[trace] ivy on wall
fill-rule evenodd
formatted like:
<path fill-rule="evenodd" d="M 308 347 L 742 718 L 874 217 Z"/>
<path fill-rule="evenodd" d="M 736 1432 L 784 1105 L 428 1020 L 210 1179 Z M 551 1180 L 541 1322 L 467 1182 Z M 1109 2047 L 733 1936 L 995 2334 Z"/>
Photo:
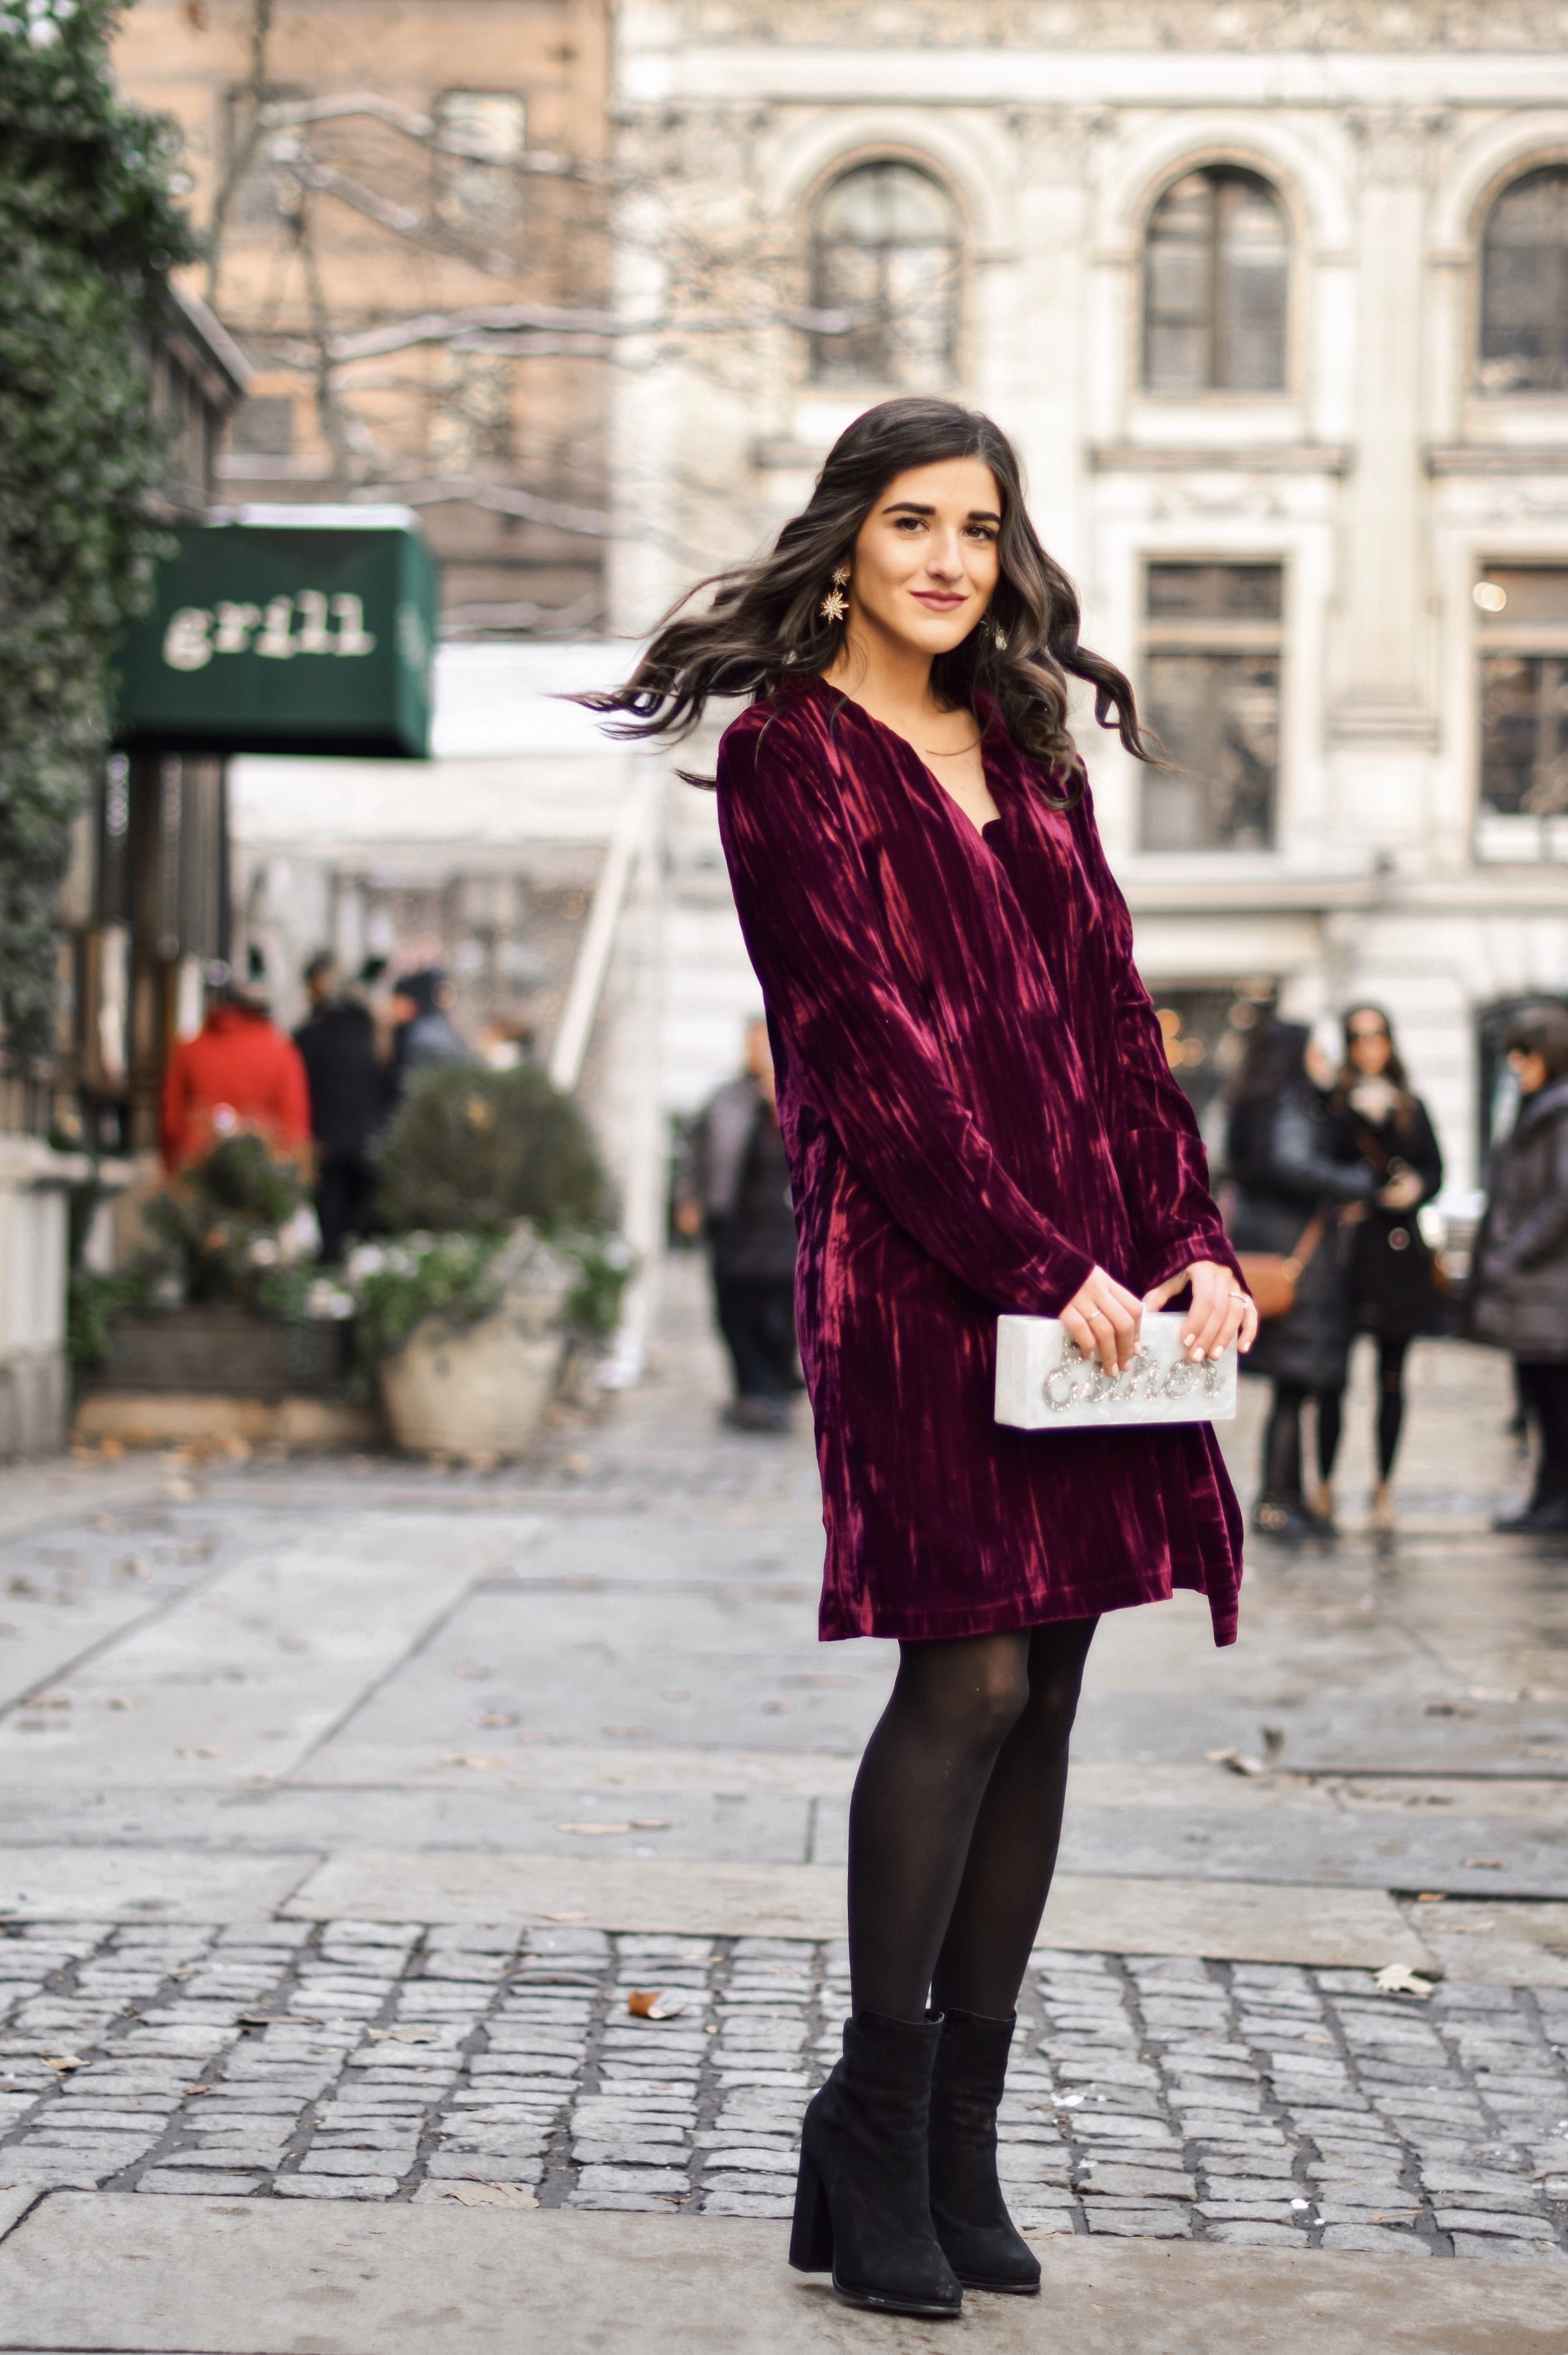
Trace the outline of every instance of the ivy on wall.
<path fill-rule="evenodd" d="M 124 0 L 0 0 L 0 1015 L 14 1055 L 47 1057 L 53 1040 L 58 888 L 69 857 L 71 820 L 84 802 L 105 749 L 109 660 L 121 623 L 145 602 L 160 539 L 146 500 L 159 475 L 162 436 L 150 416 L 146 357 L 174 264 L 191 258 L 192 236 L 174 200 L 174 145 L 166 124 L 120 101 L 110 80 L 106 45 Z"/>

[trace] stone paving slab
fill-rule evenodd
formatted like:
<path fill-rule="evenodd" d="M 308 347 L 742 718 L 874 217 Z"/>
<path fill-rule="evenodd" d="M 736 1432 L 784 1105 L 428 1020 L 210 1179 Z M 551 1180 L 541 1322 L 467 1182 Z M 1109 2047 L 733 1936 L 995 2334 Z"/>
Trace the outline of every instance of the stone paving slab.
<path fill-rule="evenodd" d="M 594 1928 L 700 1934 L 839 1937 L 845 1932 L 845 1884 L 841 1869 L 825 1866 L 713 1867 L 702 1863 L 440 1854 L 361 1853 L 331 1857 L 302 1884 L 284 1909 L 291 1916 L 537 1921 L 567 1913 Z M 1431 1966 L 1433 1957 L 1386 1891 L 1062 1874 L 1056 1879 L 1040 1936 L 1041 1945 L 1322 1965 Z"/>
<path fill-rule="evenodd" d="M 22 1924 L 0 1933 L 0 2190 L 93 2190 L 163 2200 L 331 2200 L 342 2206 L 480 2204 L 782 2219 L 790 2211 L 801 2112 L 834 2056 L 849 1995 L 843 1943 L 604 1933 L 583 1925 L 432 1924 L 345 1919 L 228 1925 Z M 1370 1971 L 1052 1951 L 1037 1954 L 1026 1982 L 1000 2132 L 1002 2173 L 1019 2222 L 1035 2233 L 1381 2251 L 1390 2257 L 1568 2262 L 1568 1994 L 1453 1984 L 1423 1995 L 1385 1991 Z"/>
<path fill-rule="evenodd" d="M 0 1919 L 170 1921 L 207 1923 L 248 1922 L 264 1917 L 287 1900 L 319 1861 L 313 1855 L 219 1854 L 196 1849 L 56 1847 L 0 1849 Z"/>
<path fill-rule="evenodd" d="M 783 2265 L 776 2226 L 642 2215 L 512 2214 L 477 2209 L 329 2211 L 306 2203 L 207 2202 L 195 2213 L 159 2202 L 56 2195 L 0 2244 L 0 2344 L 12 2355 L 95 2350 L 130 2355 L 586 2355 L 633 2344 L 644 2355 L 858 2355 L 871 2342 L 891 2355 L 972 2345 L 1007 2355 L 1065 2345 L 1083 2355 L 1562 2355 L 1562 2275 L 1551 2264 L 1393 2266 L 1350 2253 L 1324 2264 L 1274 2248 L 1203 2250 L 1163 2242 L 1051 2241 L 1041 2246 L 1045 2293 L 1038 2301 L 969 2296 L 957 2324 L 930 2325 L 859 2314 Z"/>

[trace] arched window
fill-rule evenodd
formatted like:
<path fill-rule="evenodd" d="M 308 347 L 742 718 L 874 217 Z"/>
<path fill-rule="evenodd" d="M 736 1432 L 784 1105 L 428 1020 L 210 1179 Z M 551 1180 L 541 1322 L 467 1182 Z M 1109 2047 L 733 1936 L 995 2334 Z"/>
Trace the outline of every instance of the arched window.
<path fill-rule="evenodd" d="M 821 383 L 873 383 L 901 390 L 929 390 L 950 380 L 955 354 L 961 226 L 952 197 L 929 174 L 907 164 L 885 160 L 855 167 L 829 186 L 816 207 L 812 237 L 812 308 L 833 322 L 813 326 L 811 375 Z"/>
<path fill-rule="evenodd" d="M 1277 391 L 1285 387 L 1288 235 L 1284 210 L 1269 184 L 1253 173 L 1228 166 L 1205 168 L 1184 176 L 1163 196 L 1150 221 L 1146 246 L 1144 379 L 1148 389 L 1165 393 Z"/>
<path fill-rule="evenodd" d="M 1568 390 L 1568 166 L 1555 165 L 1534 170 L 1513 183 L 1496 201 L 1486 226 L 1482 261 L 1480 386 L 1487 393 Z"/>

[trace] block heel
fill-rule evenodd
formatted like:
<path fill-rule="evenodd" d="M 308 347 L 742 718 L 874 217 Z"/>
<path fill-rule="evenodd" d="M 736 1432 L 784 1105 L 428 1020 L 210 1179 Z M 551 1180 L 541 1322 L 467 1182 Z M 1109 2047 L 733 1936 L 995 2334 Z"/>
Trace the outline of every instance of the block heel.
<path fill-rule="evenodd" d="M 831 2214 L 820 2173 L 803 2152 L 799 2168 L 788 2262 L 793 2268 L 808 2274 L 833 2271 L 834 2242 Z"/>

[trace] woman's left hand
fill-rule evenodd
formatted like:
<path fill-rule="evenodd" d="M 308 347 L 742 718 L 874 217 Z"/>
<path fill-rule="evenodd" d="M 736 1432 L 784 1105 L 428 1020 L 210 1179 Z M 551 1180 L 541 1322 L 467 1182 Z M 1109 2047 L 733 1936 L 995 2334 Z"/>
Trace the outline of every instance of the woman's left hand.
<path fill-rule="evenodd" d="M 1157 1312 L 1183 1289 L 1191 1286 L 1191 1302 L 1182 1336 L 1182 1345 L 1194 1363 L 1206 1357 L 1217 1359 L 1235 1341 L 1243 1354 L 1250 1350 L 1257 1334 L 1258 1317 L 1255 1305 L 1230 1268 L 1218 1263 L 1199 1262 L 1147 1294 L 1142 1304 L 1146 1312 Z"/>

